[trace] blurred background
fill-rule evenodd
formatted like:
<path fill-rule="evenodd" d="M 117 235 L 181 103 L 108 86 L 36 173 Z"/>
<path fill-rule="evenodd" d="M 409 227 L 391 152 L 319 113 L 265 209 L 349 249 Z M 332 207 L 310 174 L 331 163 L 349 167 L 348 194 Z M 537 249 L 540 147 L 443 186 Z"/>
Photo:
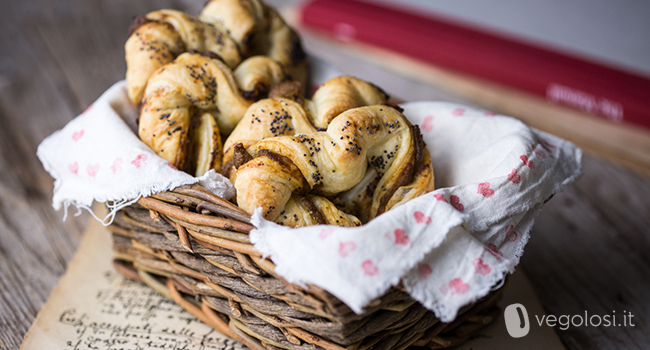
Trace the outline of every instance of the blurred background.
<path fill-rule="evenodd" d="M 448 1 L 410 0 L 366 0 L 367 2 L 395 7 L 426 16 L 445 17 L 451 21 L 478 29 L 501 34 L 597 62 L 650 78 L 650 37 L 646 34 L 650 32 L 650 3 L 642 0 L 623 0 L 615 2 L 603 0 L 584 1 L 572 0 L 523 1 L 505 0 L 482 1 L 478 0 Z"/>
<path fill-rule="evenodd" d="M 650 202 L 650 4 L 647 0 L 592 1 L 438 0 L 268 0 L 300 31 L 306 51 L 333 64 L 343 72 L 375 83 L 403 101 L 436 100 L 458 102 L 517 117 L 534 126 L 574 142 L 587 152 L 583 160 L 584 177 L 550 201 L 538 218 L 520 266 L 527 274 L 548 314 L 605 314 L 627 310 L 634 313 L 637 327 L 576 327 L 557 332 L 567 349 L 618 348 L 647 348 L 650 343 Z M 35 156 L 37 144 L 83 111 L 126 72 L 123 47 L 132 17 L 163 8 L 180 9 L 197 16 L 205 0 L 42 0 L 16 1 L 2 0 L 0 19 L 0 291 L 0 349 L 16 348 L 69 262 L 90 216 L 84 214 L 61 221 L 62 214 L 51 209 L 52 180 Z"/>

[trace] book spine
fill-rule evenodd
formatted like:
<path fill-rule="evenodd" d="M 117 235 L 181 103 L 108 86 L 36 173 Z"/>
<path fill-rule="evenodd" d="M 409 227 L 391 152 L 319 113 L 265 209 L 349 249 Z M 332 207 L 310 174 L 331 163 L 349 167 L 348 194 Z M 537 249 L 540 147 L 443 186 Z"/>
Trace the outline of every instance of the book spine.
<path fill-rule="evenodd" d="M 312 0 L 301 9 L 301 20 L 305 26 L 329 32 L 341 39 L 358 41 L 395 51 L 435 65 L 475 76 L 542 96 L 550 102 L 565 105 L 590 114 L 606 118 L 613 121 L 633 123 L 650 128 L 650 79 L 528 43 L 501 35 L 477 29 L 428 14 L 424 16 L 385 6 L 354 0 Z"/>

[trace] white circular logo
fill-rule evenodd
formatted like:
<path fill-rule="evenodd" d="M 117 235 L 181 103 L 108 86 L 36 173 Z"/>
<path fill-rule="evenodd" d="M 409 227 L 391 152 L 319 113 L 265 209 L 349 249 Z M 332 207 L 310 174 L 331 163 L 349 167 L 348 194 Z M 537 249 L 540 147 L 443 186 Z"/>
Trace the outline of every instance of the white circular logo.
<path fill-rule="evenodd" d="M 504 312 L 504 317 L 507 331 L 511 337 L 516 338 L 520 338 L 526 336 L 529 332 L 530 328 L 530 324 L 526 308 L 522 304 L 516 303 L 517 304 L 512 304 L 507 307 Z"/>

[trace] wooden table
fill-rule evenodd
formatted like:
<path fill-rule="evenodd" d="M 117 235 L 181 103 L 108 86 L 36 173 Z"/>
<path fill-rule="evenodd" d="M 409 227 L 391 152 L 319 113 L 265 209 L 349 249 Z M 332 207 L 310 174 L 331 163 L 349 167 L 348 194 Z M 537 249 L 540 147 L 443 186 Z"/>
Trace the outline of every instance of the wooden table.
<path fill-rule="evenodd" d="M 43 138 L 63 126 L 95 100 L 106 88 L 124 77 L 125 69 L 123 46 L 131 16 L 164 7 L 183 9 L 196 15 L 204 1 L 180 1 L 76 0 L 60 1 L 37 0 L 33 1 L 5 1 L 0 17 L 0 265 L 0 349 L 16 349 L 78 246 L 81 233 L 90 217 L 85 213 L 62 222 L 62 212 L 55 212 L 51 206 L 53 182 L 35 156 L 36 148 Z M 570 349 L 612 348 L 649 348 L 650 341 L 650 179 L 590 155 L 585 155 L 583 165 L 585 174 L 577 183 L 552 199 L 539 217 L 520 265 L 528 275 L 548 313 L 556 315 L 584 314 L 585 310 L 591 315 L 632 312 L 635 327 L 576 327 L 557 331 L 565 345 Z M 403 100 L 445 100 L 464 102 L 459 98 L 427 85 L 397 75 L 377 66 L 358 60 L 336 45 L 308 36 L 303 39 L 308 51 L 337 65 L 345 72 L 372 81 Z M 287 5 L 279 1 L 272 1 L 277 5 Z"/>

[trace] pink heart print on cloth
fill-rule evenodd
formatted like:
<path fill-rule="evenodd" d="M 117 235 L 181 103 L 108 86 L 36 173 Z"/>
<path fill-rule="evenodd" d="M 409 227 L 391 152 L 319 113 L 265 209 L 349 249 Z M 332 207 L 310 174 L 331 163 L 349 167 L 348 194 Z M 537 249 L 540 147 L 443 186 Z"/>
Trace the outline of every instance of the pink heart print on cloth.
<path fill-rule="evenodd" d="M 69 167 L 70 172 L 76 175 L 77 173 L 78 175 L 79 164 L 76 162 L 72 162 L 74 163 L 70 163 L 68 169 Z"/>
<path fill-rule="evenodd" d="M 339 245 L 339 255 L 342 257 L 346 257 L 352 252 L 356 249 L 356 244 L 352 241 L 348 241 L 350 242 L 340 242 Z"/>
<path fill-rule="evenodd" d="M 490 198 L 495 195 L 493 194 L 495 193 L 493 189 L 490 188 L 490 183 L 488 182 L 483 182 L 478 185 L 478 193 L 482 195 L 487 198 Z"/>
<path fill-rule="evenodd" d="M 363 261 L 362 266 L 361 264 L 363 271 L 364 275 L 369 276 L 374 276 L 378 274 L 379 273 L 379 269 L 373 264 L 372 260 L 368 259 L 368 260 Z"/>
<path fill-rule="evenodd" d="M 531 128 L 514 119 L 454 104 L 431 102 L 415 102 L 402 105 L 405 115 L 412 123 L 421 125 L 424 139 L 431 154 L 437 190 L 412 200 L 357 228 L 325 227 L 286 228 L 264 220 L 257 211 L 252 222 L 259 228 L 250 233 L 257 250 L 270 256 L 276 265 L 276 272 L 292 283 L 318 285 L 342 300 L 356 312 L 361 312 L 366 304 L 401 281 L 412 296 L 446 322 L 453 320 L 460 308 L 488 294 L 517 264 L 529 237 L 533 222 L 546 200 L 580 175 L 581 151 L 570 143 Z"/>
<path fill-rule="evenodd" d="M 98 163 L 94 163 L 96 164 L 89 164 L 86 169 L 87 174 L 92 177 L 95 178 L 99 170 L 100 164 Z"/>
<path fill-rule="evenodd" d="M 399 228 L 398 228 L 394 230 L 395 242 L 395 244 L 407 246 L 411 243 L 411 239 L 410 238 L 403 229 Z"/>
<path fill-rule="evenodd" d="M 84 134 L 84 130 L 82 129 L 78 131 L 77 131 L 72 134 L 72 139 L 75 141 L 79 141 L 83 135 Z"/>
<path fill-rule="evenodd" d="M 462 212 L 464 210 L 464 206 L 460 201 L 459 197 L 455 195 L 451 195 L 450 197 L 450 201 L 449 203 L 457 210 Z"/>
<path fill-rule="evenodd" d="M 432 220 L 431 219 L 431 218 L 427 216 L 420 211 L 416 211 L 414 214 L 414 217 L 417 223 L 430 224 Z"/>
<path fill-rule="evenodd" d="M 433 116 L 430 116 L 430 115 L 426 117 L 425 118 L 421 126 L 421 129 L 425 132 L 431 132 L 433 129 Z"/>
<path fill-rule="evenodd" d="M 484 262 L 481 258 L 476 258 L 473 263 L 474 266 L 477 274 L 486 275 L 488 275 L 491 271 L 491 269 L 489 265 L 485 263 Z"/>

